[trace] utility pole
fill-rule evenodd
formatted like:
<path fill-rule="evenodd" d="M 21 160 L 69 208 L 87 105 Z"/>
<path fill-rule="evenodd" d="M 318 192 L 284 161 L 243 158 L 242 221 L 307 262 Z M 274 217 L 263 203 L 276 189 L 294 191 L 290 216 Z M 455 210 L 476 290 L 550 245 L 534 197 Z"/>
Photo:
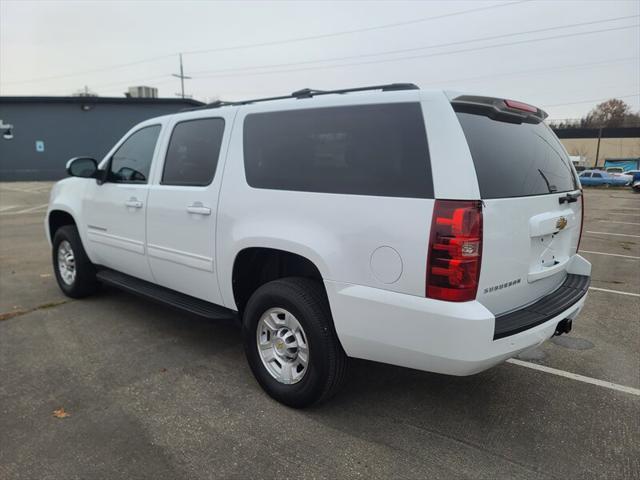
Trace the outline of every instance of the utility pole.
<path fill-rule="evenodd" d="M 182 53 L 179 54 L 179 59 L 180 73 L 178 74 L 173 74 L 171 75 L 177 78 L 180 78 L 181 82 L 181 93 L 176 95 L 180 96 L 184 99 L 185 98 L 184 81 L 186 79 L 191 79 L 192 77 L 184 75 Z"/>
<path fill-rule="evenodd" d="M 597 149 L 596 154 L 595 163 L 594 167 L 597 168 L 598 166 L 598 162 L 599 156 L 600 146 L 602 135 L 602 129 L 603 131 L 602 125 L 599 129 L 597 145 Z"/>

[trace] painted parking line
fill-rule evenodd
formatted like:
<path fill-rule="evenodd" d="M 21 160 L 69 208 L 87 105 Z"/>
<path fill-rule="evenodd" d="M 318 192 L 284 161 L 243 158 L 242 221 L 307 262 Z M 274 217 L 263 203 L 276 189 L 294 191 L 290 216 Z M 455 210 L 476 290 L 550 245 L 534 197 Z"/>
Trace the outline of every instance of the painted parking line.
<path fill-rule="evenodd" d="M 2 185 L 0 188 L 0 190 L 4 190 L 12 192 L 23 193 L 35 193 L 32 189 L 26 188 L 19 188 Z"/>
<path fill-rule="evenodd" d="M 16 215 L 28 213 L 34 213 L 40 210 L 44 209 L 48 206 L 48 203 L 32 207 L 17 211 L 6 212 L 2 213 L 2 215 L 7 216 L 12 215 Z"/>
<path fill-rule="evenodd" d="M 621 234 L 619 233 L 600 232 L 596 231 L 586 231 L 586 233 L 595 234 L 605 235 L 618 236 L 629 237 L 640 238 L 640 235 Z"/>
<path fill-rule="evenodd" d="M 600 222 L 613 223 L 619 224 L 634 225 L 640 225 L 640 223 L 632 222 L 617 221 L 609 220 L 599 220 Z"/>
<path fill-rule="evenodd" d="M 640 217 L 640 214 L 621 213 L 619 212 L 609 212 L 608 215 L 621 215 L 633 217 Z"/>
<path fill-rule="evenodd" d="M 48 203 L 46 203 L 44 204 L 26 209 L 16 212 L 17 214 L 21 214 L 25 213 L 34 212 L 39 210 L 44 209 L 48 206 Z"/>
<path fill-rule="evenodd" d="M 46 208 L 48 205 L 48 203 L 33 207 L 23 210 L 17 213 L 25 213 L 42 209 Z"/>
<path fill-rule="evenodd" d="M 509 363 L 539 371 L 590 384 L 605 388 L 622 392 L 633 395 L 640 396 L 640 389 L 635 388 L 597 379 L 541 365 L 513 358 L 506 361 Z"/>
<path fill-rule="evenodd" d="M 587 211 L 584 213 L 601 212 L 606 212 L 607 215 L 616 215 L 635 216 L 639 216 L 637 207 L 632 209 L 630 208 L 616 208 L 617 212 L 611 212 L 611 208 L 587 208 Z"/>
<path fill-rule="evenodd" d="M 640 256 L 635 256 L 618 254 L 601 252 L 590 251 L 580 250 L 579 253 L 582 253 L 600 255 L 611 256 L 625 258 L 629 259 L 640 260 Z"/>
<path fill-rule="evenodd" d="M 617 213 L 611 212 L 607 210 L 601 210 L 597 212 L 590 211 L 585 213 L 585 218 L 591 218 L 599 216 L 611 217 L 609 216 L 614 215 L 620 215 L 626 218 L 630 218 L 634 220 L 637 218 L 640 218 L 640 214 L 622 213 Z"/>
<path fill-rule="evenodd" d="M 4 212 L 5 211 L 10 210 L 16 207 L 15 205 L 10 205 L 12 206 L 8 206 L 0 207 L 0 212 Z"/>
<path fill-rule="evenodd" d="M 629 292 L 620 291 L 608 289 L 596 287 L 589 287 L 589 290 L 600 291 L 604 292 L 617 294 L 631 296 L 636 297 L 640 297 L 640 294 L 633 293 Z"/>

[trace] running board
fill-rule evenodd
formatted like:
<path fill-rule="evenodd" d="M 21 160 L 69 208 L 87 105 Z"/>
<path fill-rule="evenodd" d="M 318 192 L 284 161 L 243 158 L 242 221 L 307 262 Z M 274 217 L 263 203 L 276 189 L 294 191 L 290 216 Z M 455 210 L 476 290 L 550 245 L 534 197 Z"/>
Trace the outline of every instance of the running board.
<path fill-rule="evenodd" d="M 99 281 L 139 296 L 144 297 L 199 316 L 211 319 L 222 320 L 237 319 L 237 312 L 226 308 L 149 282 L 109 269 L 99 269 L 96 276 Z"/>

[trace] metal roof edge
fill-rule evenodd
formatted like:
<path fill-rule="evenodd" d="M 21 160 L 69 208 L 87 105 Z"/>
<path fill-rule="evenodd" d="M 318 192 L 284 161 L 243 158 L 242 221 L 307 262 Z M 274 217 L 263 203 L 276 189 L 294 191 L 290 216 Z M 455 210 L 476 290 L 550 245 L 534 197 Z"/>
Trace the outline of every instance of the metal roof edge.
<path fill-rule="evenodd" d="M 63 103 L 86 104 L 128 104 L 135 105 L 158 104 L 201 106 L 205 105 L 204 103 L 193 99 L 171 98 L 150 98 L 128 97 L 111 97 L 89 96 L 0 96 L 0 103 Z"/>

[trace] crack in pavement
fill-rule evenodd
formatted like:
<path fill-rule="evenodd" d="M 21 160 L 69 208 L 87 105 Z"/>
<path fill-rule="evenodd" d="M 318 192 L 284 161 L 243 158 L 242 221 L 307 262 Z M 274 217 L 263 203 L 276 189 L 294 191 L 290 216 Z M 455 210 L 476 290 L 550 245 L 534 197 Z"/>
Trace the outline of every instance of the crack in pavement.
<path fill-rule="evenodd" d="M 70 298 L 63 300 L 50 302 L 34 307 L 27 309 L 17 309 L 12 311 L 0 313 L 0 321 L 8 320 L 16 317 L 21 316 L 37 311 L 53 308 L 71 302 Z"/>

